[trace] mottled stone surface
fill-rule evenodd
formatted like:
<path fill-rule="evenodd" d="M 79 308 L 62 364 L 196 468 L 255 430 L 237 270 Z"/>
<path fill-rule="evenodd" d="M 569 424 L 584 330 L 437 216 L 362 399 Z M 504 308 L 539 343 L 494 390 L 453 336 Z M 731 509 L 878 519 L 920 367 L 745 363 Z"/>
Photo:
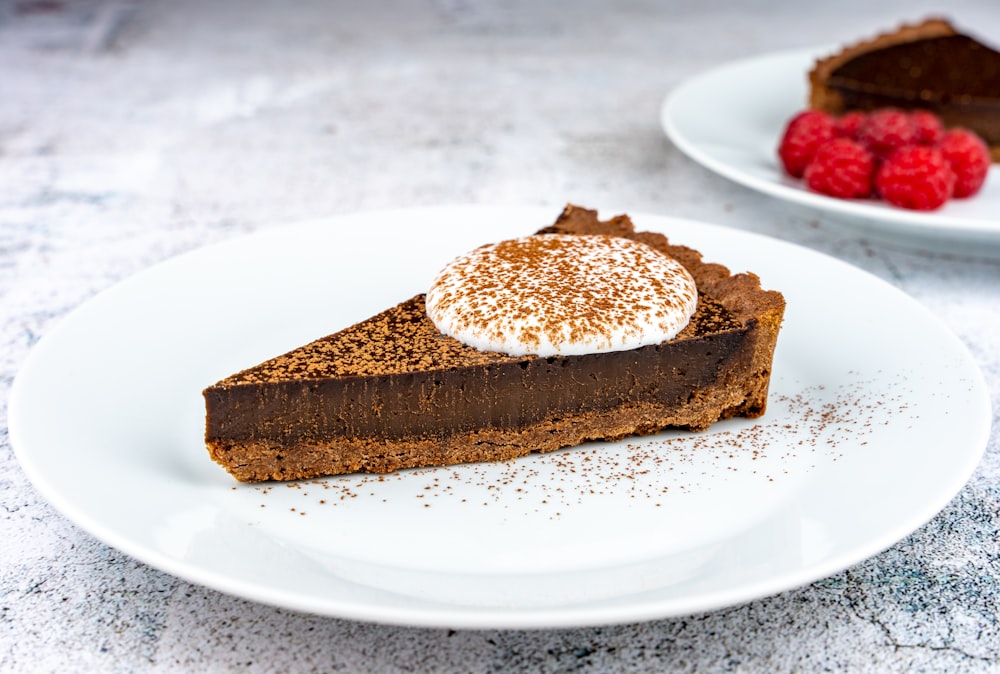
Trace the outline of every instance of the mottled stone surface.
<path fill-rule="evenodd" d="M 773 50 L 849 40 L 936 9 L 930 2 L 848 0 L 816 6 L 785 0 L 754 3 L 696 2 L 390 2 L 80 1 L 11 0 L 0 5 L 0 398 L 4 409 L 0 454 L 0 672 L 335 671 L 599 672 L 1000 671 L 1000 423 L 1000 250 L 974 259 L 882 240 L 817 214 L 795 209 L 728 183 L 689 161 L 662 136 L 657 118 L 662 97 L 687 76 L 726 61 Z M 10 384 L 32 345 L 64 315 L 99 291 L 160 260 L 208 243 L 302 219 L 377 208 L 459 203 L 548 204 L 576 202 L 611 212 L 649 212 L 689 217 L 784 238 L 841 258 L 892 283 L 941 316 L 969 348 L 985 374 L 994 399 L 994 427 L 986 455 L 966 488 L 935 519 L 881 555 L 818 583 L 746 605 L 684 618 L 624 626 L 546 631 L 453 631 L 386 627 L 297 614 L 243 601 L 172 578 L 99 543 L 56 512 L 31 486 L 15 459 L 5 429 Z M 986 36 L 1000 39 L 1000 15 L 993 0 L 950 2 L 949 15 Z"/>

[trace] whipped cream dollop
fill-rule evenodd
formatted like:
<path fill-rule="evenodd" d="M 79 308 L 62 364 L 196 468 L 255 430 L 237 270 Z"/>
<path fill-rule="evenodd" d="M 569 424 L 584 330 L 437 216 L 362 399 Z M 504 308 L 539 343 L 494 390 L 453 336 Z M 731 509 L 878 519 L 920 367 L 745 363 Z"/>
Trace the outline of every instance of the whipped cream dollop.
<path fill-rule="evenodd" d="M 509 240 L 483 246 L 455 259 L 436 275 L 426 295 L 426 313 L 441 332 L 477 349 L 516 355 L 577 355 L 631 349 L 671 339 L 687 325 L 697 306 L 697 287 L 689 272 L 677 261 L 640 242 L 613 236 L 545 234 Z"/>

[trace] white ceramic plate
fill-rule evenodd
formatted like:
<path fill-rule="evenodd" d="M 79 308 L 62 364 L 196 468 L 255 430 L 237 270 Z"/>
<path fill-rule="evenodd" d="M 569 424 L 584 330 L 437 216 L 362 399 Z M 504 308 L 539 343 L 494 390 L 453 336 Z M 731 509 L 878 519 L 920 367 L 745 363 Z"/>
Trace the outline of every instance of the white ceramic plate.
<path fill-rule="evenodd" d="M 364 214 L 284 227 L 190 252 L 140 273 L 78 308 L 36 345 L 15 381 L 9 406 L 10 434 L 17 456 L 33 483 L 60 511 L 101 540 L 167 573 L 241 597 L 297 610 L 378 622 L 457 627 L 548 627 L 633 621 L 705 610 L 758 598 L 829 575 L 882 550 L 933 517 L 965 484 L 986 445 L 990 419 L 985 383 L 966 350 L 938 320 L 902 293 L 855 268 L 803 248 L 739 231 L 663 217 L 635 216 L 639 228 L 662 231 L 736 270 L 751 269 L 787 297 L 788 309 L 776 356 L 769 412 L 762 419 L 726 421 L 699 435 L 675 432 L 639 440 L 593 445 L 513 462 L 410 471 L 384 477 L 352 476 L 289 484 L 239 485 L 209 459 L 203 445 L 203 388 L 227 374 L 342 327 L 422 291 L 435 272 L 452 257 L 484 242 L 522 235 L 550 223 L 559 209 L 444 207 Z"/>
<path fill-rule="evenodd" d="M 919 212 L 893 207 L 876 200 L 840 200 L 809 192 L 800 181 L 785 176 L 775 154 L 784 126 L 796 112 L 805 108 L 807 99 L 807 74 L 817 56 L 831 53 L 830 49 L 769 54 L 725 65 L 696 76 L 683 83 L 666 97 L 661 110 L 661 123 L 667 135 L 681 151 L 710 170 L 754 190 L 831 215 L 880 235 L 931 243 L 951 242 L 966 245 L 969 249 L 986 244 L 993 248 L 1000 246 L 1000 168 L 994 165 L 981 192 L 971 199 L 953 199 L 935 212 Z"/>

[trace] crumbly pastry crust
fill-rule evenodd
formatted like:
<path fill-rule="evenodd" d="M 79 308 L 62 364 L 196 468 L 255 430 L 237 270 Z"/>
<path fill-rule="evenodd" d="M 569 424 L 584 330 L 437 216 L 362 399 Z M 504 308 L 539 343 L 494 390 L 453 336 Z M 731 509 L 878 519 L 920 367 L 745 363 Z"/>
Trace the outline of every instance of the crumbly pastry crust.
<path fill-rule="evenodd" d="M 721 265 L 704 262 L 696 250 L 672 244 L 660 233 L 636 232 L 626 215 L 599 222 L 596 212 L 568 205 L 554 225 L 538 233 L 611 234 L 644 242 L 682 262 L 696 280 L 702 300 L 692 323 L 673 340 L 631 351 L 547 358 L 479 352 L 437 332 L 424 311 L 421 294 L 364 322 L 222 380 L 205 391 L 207 410 L 206 442 L 211 457 L 240 481 L 287 480 L 357 472 L 387 472 L 406 468 L 511 459 L 534 452 L 546 452 L 592 440 L 614 440 L 673 427 L 703 429 L 718 420 L 735 416 L 758 417 L 765 412 L 772 360 L 785 305 L 780 293 L 761 289 L 759 279 L 751 273 L 733 274 Z M 517 399 L 520 384 L 552 394 L 552 409 L 530 418 L 531 411 L 508 414 L 503 406 Z M 464 406 L 493 420 L 456 421 L 451 409 Z M 437 379 L 468 371 L 468 388 L 435 384 Z M 661 372 L 658 376 L 645 375 L 644 390 L 631 381 L 637 372 Z M 496 411 L 481 411 L 490 395 L 496 399 Z M 391 334 L 396 336 L 372 351 L 370 345 Z M 405 407 L 425 405 L 408 416 Z M 382 396 L 385 390 L 394 390 L 398 398 Z M 691 363 L 704 363 L 703 372 L 697 372 Z M 592 386 L 587 395 L 578 391 L 581 386 Z M 607 385 L 589 381 L 606 377 Z M 480 401 L 478 387 L 488 389 Z M 352 408 L 359 418 L 349 419 Z"/>

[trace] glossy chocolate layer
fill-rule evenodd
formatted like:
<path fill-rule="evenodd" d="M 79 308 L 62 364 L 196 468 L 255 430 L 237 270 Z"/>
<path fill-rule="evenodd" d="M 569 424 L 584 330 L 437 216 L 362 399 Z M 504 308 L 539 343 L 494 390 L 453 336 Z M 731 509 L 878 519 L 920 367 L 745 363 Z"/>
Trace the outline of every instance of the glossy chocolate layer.
<path fill-rule="evenodd" d="M 387 440 L 448 435 L 483 428 L 515 428 L 555 416 L 607 409 L 629 402 L 651 401 L 661 405 L 681 406 L 692 391 L 718 381 L 721 364 L 738 351 L 744 330 L 722 306 L 706 297 L 685 334 L 671 342 L 625 351 L 565 357 L 515 357 L 473 351 L 473 362 L 458 363 L 452 356 L 469 348 L 439 334 L 425 313 L 422 294 L 360 324 L 244 372 L 207 390 L 208 436 L 238 441 L 315 442 L 330 437 L 373 437 Z M 337 344 L 378 344 L 379 353 L 388 350 L 405 354 L 402 360 L 431 357 L 425 366 L 370 375 L 318 373 L 302 376 L 303 368 L 296 366 Z M 385 324 L 409 326 L 405 331 L 384 331 Z"/>

